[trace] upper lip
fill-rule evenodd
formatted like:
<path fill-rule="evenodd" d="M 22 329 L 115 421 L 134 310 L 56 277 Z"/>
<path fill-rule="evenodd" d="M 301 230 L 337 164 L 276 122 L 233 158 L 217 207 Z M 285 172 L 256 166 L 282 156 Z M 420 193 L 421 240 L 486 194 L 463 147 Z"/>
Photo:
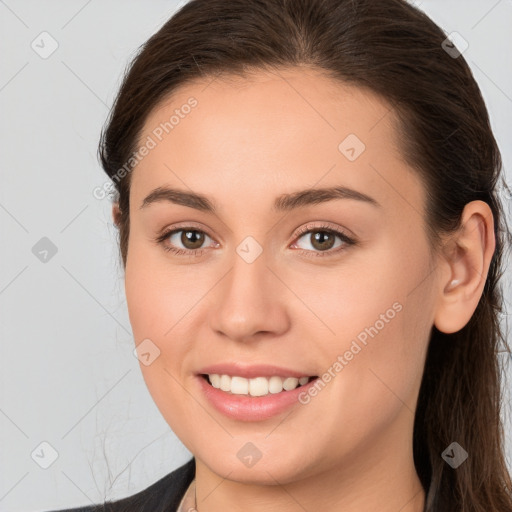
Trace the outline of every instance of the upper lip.
<path fill-rule="evenodd" d="M 246 378 L 254 378 L 262 376 L 268 376 L 295 377 L 297 378 L 314 376 L 314 374 L 308 373 L 287 368 L 270 365 L 259 364 L 255 365 L 245 365 L 241 363 L 226 362 L 205 366 L 198 371 L 198 374 L 225 374 L 231 376 L 240 376 Z"/>

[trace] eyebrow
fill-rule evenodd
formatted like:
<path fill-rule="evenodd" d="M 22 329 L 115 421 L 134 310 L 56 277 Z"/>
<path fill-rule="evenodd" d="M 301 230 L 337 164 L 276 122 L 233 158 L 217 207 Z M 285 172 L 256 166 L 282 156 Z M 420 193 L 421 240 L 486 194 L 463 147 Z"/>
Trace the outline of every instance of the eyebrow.
<path fill-rule="evenodd" d="M 373 198 L 365 194 L 350 188 L 342 186 L 337 186 L 326 188 L 315 188 L 302 190 L 287 194 L 283 194 L 277 197 L 273 206 L 273 210 L 279 212 L 285 212 L 294 210 L 299 208 L 322 203 L 338 199 L 348 199 L 357 200 L 380 208 L 383 206 Z M 189 207 L 205 212 L 215 214 L 217 213 L 214 203 L 205 195 L 173 188 L 165 187 L 159 187 L 150 192 L 141 204 L 140 209 L 145 208 L 154 203 L 161 202 L 168 202 Z"/>

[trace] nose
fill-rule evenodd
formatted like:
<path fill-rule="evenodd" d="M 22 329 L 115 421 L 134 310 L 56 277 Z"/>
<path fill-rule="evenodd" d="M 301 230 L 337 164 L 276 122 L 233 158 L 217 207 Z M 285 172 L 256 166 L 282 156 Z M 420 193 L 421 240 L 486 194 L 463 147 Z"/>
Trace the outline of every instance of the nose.
<path fill-rule="evenodd" d="M 264 251 L 255 261 L 248 263 L 236 253 L 233 259 L 233 264 L 231 269 L 215 288 L 215 292 L 210 309 L 209 325 L 217 334 L 236 341 L 246 342 L 252 340 L 283 335 L 290 327 L 290 316 L 286 306 L 286 300 L 291 298 L 286 296 L 286 290 L 283 284 L 267 266 L 267 260 Z"/>

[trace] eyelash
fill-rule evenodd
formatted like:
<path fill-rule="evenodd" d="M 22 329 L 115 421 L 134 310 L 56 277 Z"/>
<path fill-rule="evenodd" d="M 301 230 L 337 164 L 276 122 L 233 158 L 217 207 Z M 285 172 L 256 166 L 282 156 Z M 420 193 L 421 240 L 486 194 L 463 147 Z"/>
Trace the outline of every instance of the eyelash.
<path fill-rule="evenodd" d="M 326 225 L 312 227 L 306 226 L 300 229 L 295 236 L 295 240 L 302 238 L 305 234 L 317 232 L 325 232 L 337 236 L 345 244 L 333 250 L 321 251 L 314 251 L 303 249 L 296 249 L 299 253 L 311 258 L 332 256 L 354 245 L 358 242 L 344 233 Z M 202 255 L 206 250 L 206 248 L 196 249 L 196 250 L 176 248 L 165 243 L 170 236 L 181 231 L 194 231 L 205 234 L 211 238 L 206 232 L 193 226 L 186 226 L 167 230 L 155 239 L 156 243 L 160 244 L 165 251 L 172 253 L 178 256 L 189 256 L 193 257 Z"/>

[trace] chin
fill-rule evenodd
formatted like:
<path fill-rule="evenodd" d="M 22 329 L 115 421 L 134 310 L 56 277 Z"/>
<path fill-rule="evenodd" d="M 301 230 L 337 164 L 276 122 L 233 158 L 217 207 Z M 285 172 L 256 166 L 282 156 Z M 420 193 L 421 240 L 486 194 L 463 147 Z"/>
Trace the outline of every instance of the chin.
<path fill-rule="evenodd" d="M 307 476 L 311 471 L 310 464 L 306 465 L 304 459 L 297 450 L 288 450 L 289 456 L 285 457 L 278 455 L 273 448 L 269 453 L 262 452 L 260 460 L 243 462 L 244 457 L 243 452 L 239 459 L 237 454 L 240 450 L 237 443 L 237 450 L 223 449 L 211 453 L 211 449 L 203 458 L 200 452 L 196 452 L 196 460 L 200 459 L 211 471 L 223 478 L 238 482 L 259 485 L 266 485 L 287 484 L 301 479 Z"/>

